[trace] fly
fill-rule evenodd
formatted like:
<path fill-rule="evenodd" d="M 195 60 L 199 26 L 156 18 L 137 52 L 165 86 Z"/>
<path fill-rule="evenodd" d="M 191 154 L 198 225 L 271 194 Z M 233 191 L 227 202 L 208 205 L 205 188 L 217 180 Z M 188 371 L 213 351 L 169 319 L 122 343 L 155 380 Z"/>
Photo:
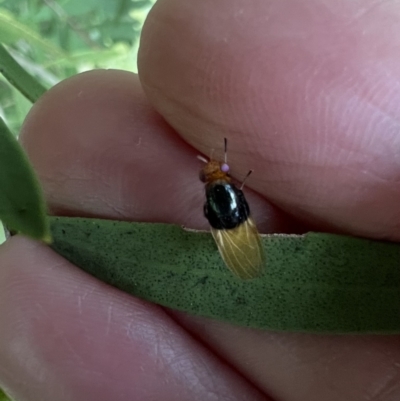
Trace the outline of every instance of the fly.
<path fill-rule="evenodd" d="M 207 164 L 200 170 L 200 180 L 205 183 L 206 201 L 204 205 L 204 214 L 211 226 L 211 232 L 223 259 L 228 268 L 236 275 L 242 279 L 251 279 L 261 274 L 265 259 L 260 237 L 255 224 L 251 216 L 249 207 L 242 190 L 245 182 L 252 171 L 251 169 L 246 176 L 240 188 L 238 188 L 232 183 L 227 162 L 227 141 L 225 137 L 224 142 L 225 153 L 224 162 L 220 162 L 212 159 L 208 161 L 202 157 L 198 157 Z"/>

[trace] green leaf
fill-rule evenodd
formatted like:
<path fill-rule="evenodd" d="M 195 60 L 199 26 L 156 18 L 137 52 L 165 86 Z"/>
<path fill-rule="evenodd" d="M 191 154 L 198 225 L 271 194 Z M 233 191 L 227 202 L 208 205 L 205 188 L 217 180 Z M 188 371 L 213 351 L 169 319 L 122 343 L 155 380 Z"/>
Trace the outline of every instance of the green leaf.
<path fill-rule="evenodd" d="M 6 79 L 28 99 L 32 102 L 35 102 L 40 96 L 46 92 L 46 89 L 34 78 L 25 71 L 12 57 L 8 52 L 5 47 L 0 44 L 0 73 L 2 73 Z"/>
<path fill-rule="evenodd" d="M 256 279 L 242 281 L 231 274 L 225 266 L 209 233 L 189 231 L 173 225 L 144 223 L 133 223 L 80 218 L 53 217 L 50 222 L 54 240 L 52 246 L 54 250 L 92 275 L 133 295 L 168 307 L 244 326 L 266 329 L 307 332 L 354 333 L 400 333 L 400 244 L 320 233 L 309 233 L 305 235 L 267 235 L 262 237 L 267 259 L 264 275 Z"/>
<path fill-rule="evenodd" d="M 84 1 L 78 0 L 67 0 L 63 5 L 64 12 L 70 16 L 78 17 L 90 13 L 94 12 L 99 7 L 98 3 L 100 2 L 97 0 L 88 0 Z M 114 5 L 115 1 L 107 2 L 113 10 L 116 6 Z"/>
<path fill-rule="evenodd" d="M 48 220 L 46 214 L 46 208 L 43 195 L 37 178 L 25 154 L 16 139 L 8 129 L 3 120 L 0 117 L 0 218 L 9 230 L 16 231 L 28 236 L 48 242 L 50 242 L 51 238 Z"/>
<path fill-rule="evenodd" d="M 0 388 L 0 401 L 11 401 L 11 399 L 6 395 L 4 391 Z"/>
<path fill-rule="evenodd" d="M 6 237 L 5 232 L 5 228 L 1 222 L 0 220 L 0 246 L 4 241 L 5 243 Z M 1 401 L 1 397 L 0 400 Z"/>
<path fill-rule="evenodd" d="M 29 44 L 36 48 L 40 48 L 47 53 L 53 56 L 63 56 L 63 51 L 49 41 L 43 39 L 41 35 L 26 25 L 19 22 L 11 13 L 4 9 L 0 9 L 0 42 L 8 44 L 12 44 L 22 39 L 26 40 Z"/>
<path fill-rule="evenodd" d="M 88 50 L 84 52 L 80 51 L 71 54 L 69 57 L 57 59 L 56 58 L 51 61 L 44 64 L 47 69 L 56 65 L 69 66 L 79 65 L 80 63 L 103 64 L 114 60 L 118 58 L 126 57 L 130 49 L 126 45 L 120 44 L 112 47 L 108 49 L 94 50 Z"/>

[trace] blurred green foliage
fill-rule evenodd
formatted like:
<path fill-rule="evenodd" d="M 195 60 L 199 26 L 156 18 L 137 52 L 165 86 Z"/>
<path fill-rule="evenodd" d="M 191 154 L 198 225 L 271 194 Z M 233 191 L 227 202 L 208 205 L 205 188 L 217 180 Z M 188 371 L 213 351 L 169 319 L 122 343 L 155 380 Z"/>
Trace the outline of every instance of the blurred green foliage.
<path fill-rule="evenodd" d="M 136 71 L 136 61 L 139 37 L 143 22 L 154 1 L 153 0 L 0 0 L 0 43 L 4 44 L 13 56 L 27 71 L 38 79 L 47 89 L 65 78 L 81 72 L 95 68 L 115 68 Z M 0 114 L 13 132 L 18 132 L 31 104 L 0 75 Z"/>

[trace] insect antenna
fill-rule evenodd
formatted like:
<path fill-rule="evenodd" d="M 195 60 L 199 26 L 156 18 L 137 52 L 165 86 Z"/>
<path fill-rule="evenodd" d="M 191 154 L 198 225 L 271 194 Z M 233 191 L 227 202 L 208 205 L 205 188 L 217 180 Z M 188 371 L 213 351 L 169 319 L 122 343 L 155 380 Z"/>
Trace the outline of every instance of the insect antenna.
<path fill-rule="evenodd" d="M 213 147 L 210 152 L 210 160 L 213 160 L 213 157 L 215 150 Z"/>
<path fill-rule="evenodd" d="M 249 170 L 249 171 L 242 182 L 241 187 L 240 185 L 240 190 L 242 190 L 248 177 L 252 174 L 253 170 Z"/>
<path fill-rule="evenodd" d="M 224 162 L 225 163 L 221 164 L 221 171 L 225 173 L 228 173 L 230 169 L 228 164 L 227 163 L 227 140 L 228 139 L 224 138 Z"/>
<path fill-rule="evenodd" d="M 227 164 L 227 138 L 224 138 L 224 163 Z"/>
<path fill-rule="evenodd" d="M 205 157 L 201 155 L 197 155 L 197 158 L 201 161 L 205 163 L 208 163 L 208 161 Z"/>

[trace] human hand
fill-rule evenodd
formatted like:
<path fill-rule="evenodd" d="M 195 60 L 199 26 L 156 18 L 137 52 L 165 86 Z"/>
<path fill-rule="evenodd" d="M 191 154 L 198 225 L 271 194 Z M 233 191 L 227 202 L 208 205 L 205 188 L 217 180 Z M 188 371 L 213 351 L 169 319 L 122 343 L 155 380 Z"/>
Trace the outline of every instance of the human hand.
<path fill-rule="evenodd" d="M 400 16 L 394 3 L 352 2 L 233 0 L 187 2 L 180 0 L 163 0 L 156 5 L 145 27 L 140 55 L 140 78 L 148 96 L 143 93 L 137 77 L 122 71 L 94 71 L 71 78 L 51 90 L 32 108 L 20 137 L 41 179 L 52 213 L 183 224 L 195 228 L 209 227 L 202 214 L 203 188 L 197 177 L 200 166 L 195 148 L 207 155 L 211 148 L 222 150 L 222 137 L 228 136 L 230 166 L 239 180 L 252 167 L 255 171 L 246 184 L 246 194 L 261 232 L 291 232 L 310 228 L 398 241 L 400 237 L 399 220 L 398 95 L 396 90 L 399 59 L 395 32 Z M 400 397 L 398 336 L 345 336 L 278 333 L 242 328 L 173 311 L 133 298 L 85 274 L 45 246 L 17 236 L 0 247 L 0 383 L 20 400 L 164 400 L 248 400 L 321 401 L 396 400 Z M 154 111 L 154 106 L 169 124 Z"/>

